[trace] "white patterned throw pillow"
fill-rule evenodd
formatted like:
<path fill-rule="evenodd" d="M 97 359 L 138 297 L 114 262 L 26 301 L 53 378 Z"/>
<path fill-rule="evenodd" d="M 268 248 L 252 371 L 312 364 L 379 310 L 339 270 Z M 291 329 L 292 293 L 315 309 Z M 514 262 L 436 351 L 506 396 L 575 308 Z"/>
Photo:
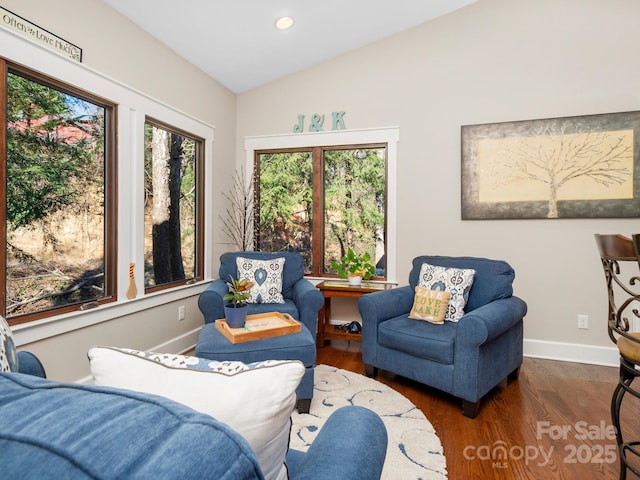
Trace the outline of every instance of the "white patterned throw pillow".
<path fill-rule="evenodd" d="M 247 303 L 285 303 L 282 293 L 282 278 L 285 258 L 281 257 L 270 260 L 263 260 L 240 257 L 236 257 L 236 262 L 238 274 L 238 281 L 245 278 L 255 283 L 250 290 L 251 296 Z"/>
<path fill-rule="evenodd" d="M 246 364 L 239 362 L 220 362 L 189 356 L 148 352 L 112 347 L 92 347 L 88 353 L 92 375 L 96 385 L 128 389 L 166 397 L 209 415 L 228 425 L 245 438 L 255 452 L 266 480 L 284 480 L 288 477 L 285 459 L 288 448 L 292 414 L 296 401 L 296 390 L 306 369 L 300 361 L 269 361 Z"/>
<path fill-rule="evenodd" d="M 444 320 L 456 322 L 464 315 L 464 308 L 466 304 L 469 292 L 473 283 L 475 272 L 473 269 L 449 268 L 431 265 L 427 263 L 423 263 L 420 270 L 418 286 L 431 290 L 444 290 L 450 292 L 450 298 Z"/>
<path fill-rule="evenodd" d="M 7 372 L 18 372 L 18 358 L 12 332 L 7 322 L 4 317 L 0 316 L 0 371 Z"/>

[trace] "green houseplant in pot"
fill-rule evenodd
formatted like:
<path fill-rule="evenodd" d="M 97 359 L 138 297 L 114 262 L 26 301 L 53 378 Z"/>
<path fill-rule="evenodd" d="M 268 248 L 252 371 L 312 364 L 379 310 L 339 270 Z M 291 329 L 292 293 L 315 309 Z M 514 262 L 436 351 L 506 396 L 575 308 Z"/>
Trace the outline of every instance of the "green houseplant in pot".
<path fill-rule="evenodd" d="M 237 281 L 233 276 L 230 276 L 231 282 L 227 282 L 229 292 L 222 298 L 229 303 L 224 305 L 226 320 L 229 327 L 234 328 L 240 328 L 244 326 L 246 320 L 248 307 L 246 302 L 250 297 L 250 290 L 254 283 L 245 278 Z"/>
<path fill-rule="evenodd" d="M 350 247 L 347 253 L 339 262 L 335 261 L 331 262 L 331 267 L 335 270 L 341 278 L 347 278 L 350 285 L 360 285 L 362 279 L 368 280 L 375 275 L 375 266 L 370 263 L 371 257 L 369 253 L 367 252 L 361 255 L 356 254 Z"/>

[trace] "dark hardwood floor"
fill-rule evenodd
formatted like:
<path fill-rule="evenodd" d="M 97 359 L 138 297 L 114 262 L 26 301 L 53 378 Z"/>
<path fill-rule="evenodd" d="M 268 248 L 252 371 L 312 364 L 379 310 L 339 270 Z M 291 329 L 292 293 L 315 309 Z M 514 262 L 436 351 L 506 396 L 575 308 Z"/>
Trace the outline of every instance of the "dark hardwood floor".
<path fill-rule="evenodd" d="M 610 399 L 618 377 L 618 368 L 529 358 L 525 358 L 518 380 L 509 382 L 506 387 L 498 387 L 485 396 L 479 415 L 473 420 L 462 416 L 459 400 L 436 390 L 386 372 L 381 371 L 376 379 L 400 392 L 422 410 L 434 427 L 442 443 L 447 462 L 448 478 L 452 480 L 487 479 L 614 479 L 619 477 L 619 461 L 610 418 Z M 334 341 L 318 349 L 317 362 L 364 374 L 360 344 L 356 342 Z M 628 394 L 623 404 L 623 425 L 630 426 L 628 434 L 640 439 L 640 419 L 637 400 Z M 630 472 L 627 478 L 634 478 Z"/>

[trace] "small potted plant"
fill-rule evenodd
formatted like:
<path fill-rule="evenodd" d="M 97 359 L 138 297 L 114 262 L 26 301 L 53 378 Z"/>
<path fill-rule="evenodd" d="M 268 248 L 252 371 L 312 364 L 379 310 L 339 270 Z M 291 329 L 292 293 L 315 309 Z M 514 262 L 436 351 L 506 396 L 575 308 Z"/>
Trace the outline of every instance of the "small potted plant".
<path fill-rule="evenodd" d="M 245 278 L 237 281 L 233 276 L 230 276 L 231 282 L 227 282 L 229 292 L 222 298 L 229 303 L 224 306 L 227 324 L 232 328 L 240 328 L 244 326 L 246 320 L 248 307 L 246 302 L 250 297 L 250 290 L 254 283 Z"/>
<path fill-rule="evenodd" d="M 362 279 L 368 280 L 375 275 L 375 266 L 369 262 L 372 258 L 368 252 L 358 256 L 350 247 L 347 253 L 339 262 L 335 261 L 331 262 L 331 267 L 337 271 L 338 275 L 342 278 L 347 278 L 350 285 L 360 285 Z"/>

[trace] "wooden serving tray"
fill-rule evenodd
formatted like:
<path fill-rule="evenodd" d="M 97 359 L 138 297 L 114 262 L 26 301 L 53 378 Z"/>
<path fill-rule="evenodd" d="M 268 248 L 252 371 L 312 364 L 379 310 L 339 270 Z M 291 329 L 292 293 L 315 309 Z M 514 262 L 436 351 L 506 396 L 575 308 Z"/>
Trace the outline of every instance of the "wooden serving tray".
<path fill-rule="evenodd" d="M 283 335 L 300 332 L 301 330 L 301 324 L 289 315 L 278 312 L 268 312 L 268 313 L 248 315 L 244 327 L 236 328 L 229 327 L 226 321 L 226 318 L 215 320 L 215 328 L 233 344 L 240 343 Z"/>

